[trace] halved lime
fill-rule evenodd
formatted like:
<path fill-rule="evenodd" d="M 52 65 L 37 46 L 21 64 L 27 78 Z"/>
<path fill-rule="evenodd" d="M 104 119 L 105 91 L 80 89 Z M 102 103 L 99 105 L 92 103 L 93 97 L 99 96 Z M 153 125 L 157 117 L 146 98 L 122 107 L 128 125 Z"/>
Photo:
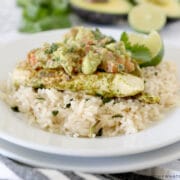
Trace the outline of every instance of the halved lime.
<path fill-rule="evenodd" d="M 145 35 L 137 34 L 133 33 L 128 35 L 129 43 L 130 41 L 131 45 L 140 44 L 138 45 L 143 45 L 148 48 L 151 54 L 152 59 L 151 60 L 151 61 L 141 64 L 141 66 L 154 66 L 160 63 L 163 57 L 164 53 L 164 47 L 163 42 L 158 32 L 154 31 L 152 31 L 149 35 Z"/>
<path fill-rule="evenodd" d="M 131 27 L 137 31 L 147 33 L 151 32 L 153 30 L 161 30 L 164 26 L 166 22 L 166 16 L 163 10 L 159 8 L 154 5 L 146 3 L 135 6 L 132 10 L 131 10 L 128 16 L 128 20 Z"/>
<path fill-rule="evenodd" d="M 170 18 L 180 18 L 180 6 L 179 4 L 180 0 L 136 0 L 137 5 L 138 4 L 147 3 L 153 4 L 158 7 L 162 9 L 169 19 Z"/>

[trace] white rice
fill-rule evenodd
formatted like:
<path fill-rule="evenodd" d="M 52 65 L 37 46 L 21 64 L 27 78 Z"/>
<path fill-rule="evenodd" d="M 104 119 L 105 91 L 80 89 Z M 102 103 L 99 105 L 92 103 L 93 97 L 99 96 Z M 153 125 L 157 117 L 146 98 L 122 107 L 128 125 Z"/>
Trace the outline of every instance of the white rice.
<path fill-rule="evenodd" d="M 156 67 L 148 67 L 143 69 L 143 74 L 145 82 L 145 92 L 160 97 L 160 104 L 148 104 L 141 102 L 137 99 L 133 98 L 118 98 L 107 103 L 103 104 L 101 98 L 87 95 L 82 93 L 76 93 L 68 91 L 61 92 L 54 89 L 40 89 L 36 92 L 31 88 L 22 86 L 18 89 L 13 88 L 12 83 L 5 86 L 0 94 L 6 102 L 11 106 L 18 106 L 20 111 L 25 114 L 28 120 L 33 124 L 51 132 L 69 135 L 76 137 L 80 136 L 87 137 L 94 137 L 100 129 L 103 129 L 103 136 L 114 136 L 122 134 L 128 134 L 135 133 L 148 127 L 154 122 L 162 118 L 165 113 L 172 108 L 178 105 L 179 101 L 180 101 L 179 94 L 180 87 L 177 78 L 175 65 L 171 62 L 164 62 Z M 58 110 L 58 114 L 55 116 L 51 113 Z M 121 114 L 121 117 L 112 117 L 117 114 Z"/>

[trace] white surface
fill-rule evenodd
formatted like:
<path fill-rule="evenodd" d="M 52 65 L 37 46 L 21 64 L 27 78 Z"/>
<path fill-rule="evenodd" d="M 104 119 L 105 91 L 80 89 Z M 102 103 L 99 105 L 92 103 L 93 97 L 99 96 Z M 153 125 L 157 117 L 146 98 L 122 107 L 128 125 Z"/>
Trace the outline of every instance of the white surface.
<path fill-rule="evenodd" d="M 180 113 L 180 109 L 174 109 L 171 113 L 167 114 L 163 121 L 161 121 L 152 127 L 139 133 L 131 135 L 108 138 L 97 138 L 93 139 L 79 138 L 74 138 L 53 134 L 48 133 L 30 126 L 25 121 L 18 117 L 16 113 L 12 112 L 3 102 L 0 102 L 0 137 L 16 144 L 29 148 L 41 151 L 63 155 L 86 156 L 109 156 L 122 155 L 142 152 L 147 151 L 165 146 L 180 140 L 180 123 L 179 119 Z M 24 58 L 28 50 L 32 48 L 36 47 L 40 45 L 45 41 L 55 41 L 59 40 L 64 31 L 53 31 L 51 32 L 42 33 L 23 38 L 18 40 L 10 43 L 5 44 L 0 47 L 0 59 L 3 59 L 0 62 L 0 80 L 8 78 L 8 72 L 11 72 L 16 62 Z M 180 70 L 180 63 L 179 59 L 180 55 L 179 47 L 174 46 L 176 45 L 170 45 L 167 41 L 165 48 L 166 55 L 165 58 L 170 59 L 176 62 L 179 70 Z M 117 38 L 120 34 L 120 32 L 115 30 L 103 29 L 103 32 L 107 34 L 112 35 Z M 163 133 L 161 132 L 168 132 L 169 133 Z"/>
<path fill-rule="evenodd" d="M 180 158 L 180 142 L 164 148 L 154 151 L 139 154 L 135 155 L 123 156 L 114 157 L 98 158 L 84 158 L 80 157 L 66 156 L 54 155 L 35 151 L 20 147 L 2 140 L 0 140 L 0 153 L 5 156 L 9 157 L 20 162 L 35 166 L 47 168 L 52 168 L 64 170 L 79 171 L 93 173 L 118 173 L 134 171 L 148 168 L 169 162 L 176 159 Z"/>
<path fill-rule="evenodd" d="M 71 180 L 64 175 L 58 171 L 57 170 L 49 169 L 37 168 L 38 171 L 45 175 L 46 175 L 46 177 L 50 179 L 51 180 L 51 179 L 54 180 Z"/>
<path fill-rule="evenodd" d="M 21 12 L 19 8 L 17 8 L 16 4 L 16 0 L 0 0 L 0 42 L 4 42 L 9 41 L 18 37 L 18 35 L 17 31 L 20 23 L 21 17 Z"/>
<path fill-rule="evenodd" d="M 11 180 L 9 179 L 18 180 L 22 180 L 20 178 L 15 175 L 17 174 L 15 174 L 8 168 L 2 163 L 0 161 L 0 180 L 6 180 L 4 179 L 9 180 L 7 179 Z"/>

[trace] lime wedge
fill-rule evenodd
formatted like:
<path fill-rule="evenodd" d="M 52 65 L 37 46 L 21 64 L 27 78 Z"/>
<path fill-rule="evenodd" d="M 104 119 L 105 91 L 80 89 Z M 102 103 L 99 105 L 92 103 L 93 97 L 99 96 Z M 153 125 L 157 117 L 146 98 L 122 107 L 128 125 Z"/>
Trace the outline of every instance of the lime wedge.
<path fill-rule="evenodd" d="M 164 12 L 161 8 L 157 7 L 154 5 L 146 3 L 144 3 L 139 5 L 138 5 L 133 8 L 130 12 L 128 16 L 128 20 L 131 27 L 135 30 L 141 32 L 148 33 L 152 31 L 153 30 L 161 30 L 164 26 L 166 22 L 166 16 Z"/>
<path fill-rule="evenodd" d="M 149 35 L 145 35 L 137 34 L 133 33 L 128 35 L 129 43 L 130 41 L 131 45 L 140 44 L 138 45 L 143 45 L 148 48 L 151 54 L 152 59 L 151 60 L 151 61 L 141 64 L 141 66 L 154 66 L 160 63 L 162 60 L 164 53 L 164 47 L 163 42 L 158 32 L 154 31 L 152 31 Z"/>

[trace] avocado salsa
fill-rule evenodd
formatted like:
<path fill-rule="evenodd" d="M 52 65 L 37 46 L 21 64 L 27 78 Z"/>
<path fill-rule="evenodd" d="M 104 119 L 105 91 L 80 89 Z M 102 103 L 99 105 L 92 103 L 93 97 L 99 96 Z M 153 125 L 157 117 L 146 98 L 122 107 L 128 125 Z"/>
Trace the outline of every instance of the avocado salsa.
<path fill-rule="evenodd" d="M 116 73 L 123 72 L 132 73 L 136 70 L 137 63 L 133 61 L 129 52 L 127 52 L 124 43 L 121 41 L 117 42 L 111 37 L 103 35 L 98 29 L 94 30 L 89 29 L 82 27 L 77 27 L 79 28 L 74 28 L 70 30 L 70 32 L 66 34 L 62 42 L 55 43 L 51 44 L 45 44 L 43 48 L 38 48 L 31 51 L 28 55 L 28 61 L 33 69 L 44 68 L 54 69 L 57 68 L 61 68 L 69 75 L 79 73 L 88 74 L 92 74 L 99 71 L 102 71 L 110 73 Z"/>

